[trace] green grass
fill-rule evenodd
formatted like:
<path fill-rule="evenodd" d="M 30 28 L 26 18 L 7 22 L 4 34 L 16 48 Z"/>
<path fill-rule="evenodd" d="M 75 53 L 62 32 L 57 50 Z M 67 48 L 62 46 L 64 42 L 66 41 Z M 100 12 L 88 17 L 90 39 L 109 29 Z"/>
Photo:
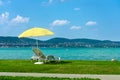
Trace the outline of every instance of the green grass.
<path fill-rule="evenodd" d="M 18 77 L 4 76 L 0 76 L 0 80 L 99 80 L 101 79 L 97 79 L 87 78 L 57 78 L 43 77 Z"/>
<path fill-rule="evenodd" d="M 0 60 L 0 72 L 30 72 L 45 73 L 61 73 L 76 74 L 120 74 L 120 62 L 118 61 L 114 62 L 108 61 L 83 61 L 77 60 L 73 61 L 75 60 L 71 61 L 73 60 L 67 61 L 63 61 L 59 63 L 52 63 L 39 65 L 35 65 L 34 62 L 29 61 L 31 60 Z"/>

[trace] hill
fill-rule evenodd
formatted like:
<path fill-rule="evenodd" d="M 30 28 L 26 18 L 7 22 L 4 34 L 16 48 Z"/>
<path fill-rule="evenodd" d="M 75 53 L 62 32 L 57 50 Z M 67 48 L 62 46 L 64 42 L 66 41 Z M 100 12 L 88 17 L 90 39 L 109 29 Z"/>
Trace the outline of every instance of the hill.
<path fill-rule="evenodd" d="M 87 39 L 84 38 L 80 39 L 75 39 L 59 38 L 54 38 L 44 41 L 38 40 L 39 46 L 40 47 L 79 47 L 83 48 L 94 47 L 98 47 L 105 48 L 114 47 L 112 48 L 120 47 L 120 42 L 118 41 L 103 40 Z M 16 37 L 4 37 L 0 36 L 0 47 L 31 47 L 36 46 L 36 41 L 35 39 L 25 38 L 20 39 Z"/>

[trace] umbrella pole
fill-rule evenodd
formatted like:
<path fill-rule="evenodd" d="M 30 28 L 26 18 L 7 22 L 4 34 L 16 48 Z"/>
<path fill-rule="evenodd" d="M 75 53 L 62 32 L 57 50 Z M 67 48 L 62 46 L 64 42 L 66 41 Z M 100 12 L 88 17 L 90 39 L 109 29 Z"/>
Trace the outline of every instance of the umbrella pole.
<path fill-rule="evenodd" d="M 38 49 L 38 40 L 36 38 L 36 45 Z"/>

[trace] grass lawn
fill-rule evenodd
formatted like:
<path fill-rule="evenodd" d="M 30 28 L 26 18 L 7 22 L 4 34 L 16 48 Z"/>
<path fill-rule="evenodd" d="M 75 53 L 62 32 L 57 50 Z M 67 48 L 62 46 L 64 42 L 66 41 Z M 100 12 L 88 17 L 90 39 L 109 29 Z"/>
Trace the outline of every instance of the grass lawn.
<path fill-rule="evenodd" d="M 42 77 L 18 77 L 4 76 L 0 76 L 0 80 L 99 80 L 101 79 L 97 79 L 87 78 L 56 78 Z"/>
<path fill-rule="evenodd" d="M 76 74 L 120 74 L 120 62 L 118 61 L 114 62 L 108 61 L 85 61 L 75 60 L 63 61 L 59 63 L 55 63 L 45 64 L 38 65 L 34 64 L 35 63 L 29 60 L 0 60 L 0 72 L 30 72 L 45 73 L 61 73 Z"/>

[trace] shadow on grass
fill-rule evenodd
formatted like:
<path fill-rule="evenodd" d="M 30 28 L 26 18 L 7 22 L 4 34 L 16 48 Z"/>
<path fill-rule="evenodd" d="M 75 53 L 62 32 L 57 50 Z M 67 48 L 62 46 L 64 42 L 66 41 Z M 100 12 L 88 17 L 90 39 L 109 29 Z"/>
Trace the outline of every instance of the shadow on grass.
<path fill-rule="evenodd" d="M 45 63 L 46 64 L 65 64 L 72 63 L 72 61 L 60 61 L 58 62 L 54 61 L 50 61 Z"/>

